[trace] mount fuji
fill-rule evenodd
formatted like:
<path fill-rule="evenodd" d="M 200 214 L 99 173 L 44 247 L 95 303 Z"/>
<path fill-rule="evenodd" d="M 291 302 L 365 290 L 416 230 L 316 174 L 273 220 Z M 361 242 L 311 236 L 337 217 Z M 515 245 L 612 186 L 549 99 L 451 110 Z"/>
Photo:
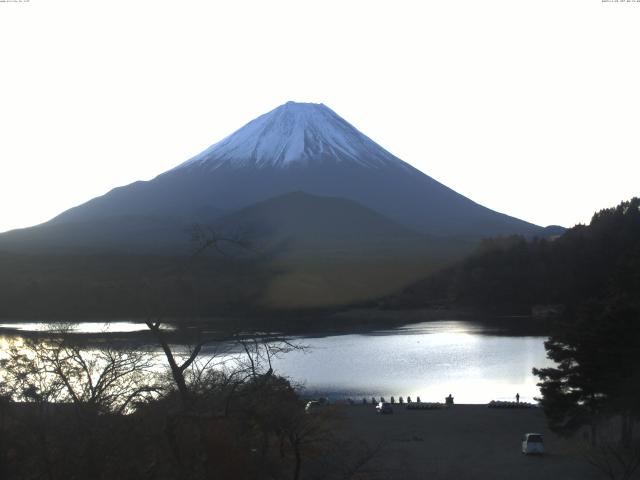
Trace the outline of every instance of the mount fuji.
<path fill-rule="evenodd" d="M 149 181 L 140 181 L 118 188 L 62 213 L 45 224 L 0 235 L 0 247 L 11 244 L 37 247 L 144 250 L 169 249 L 185 243 L 184 227 L 197 223 L 210 223 L 256 203 L 293 192 L 301 192 L 315 196 L 339 198 L 355 202 L 414 232 L 440 237 L 453 236 L 471 238 L 509 234 L 535 235 L 543 232 L 543 228 L 484 207 L 459 194 L 401 160 L 374 142 L 325 105 L 288 102 L 257 118 L 189 160 Z"/>
<path fill-rule="evenodd" d="M 69 304 L 77 304 L 76 292 L 88 288 L 84 280 L 91 277 L 97 306 L 113 293 L 113 278 L 129 286 L 112 299 L 111 304 L 136 304 L 139 276 L 131 262 L 153 265 L 161 258 L 193 252 L 186 229 L 202 223 L 225 235 L 238 232 L 253 245 L 258 247 L 243 266 L 220 264 L 205 281 L 227 282 L 213 290 L 224 293 L 222 302 L 241 293 L 259 304 L 290 308 L 347 304 L 390 294 L 471 250 L 481 237 L 509 234 L 546 235 L 543 228 L 483 207 L 424 174 L 375 143 L 325 105 L 289 102 L 259 117 L 196 156 L 149 181 L 140 181 L 118 188 L 64 212 L 42 225 L 0 234 L 0 270 L 14 277 L 24 275 L 25 291 L 29 291 L 32 276 L 49 278 L 42 292 L 62 290 L 50 298 L 70 298 Z M 51 312 L 54 307 L 42 299 L 43 311 Z M 165 295 L 179 301 L 173 286 Z M 254 270 L 241 276 L 237 268 Z M 23 254 L 20 261 L 12 259 L 13 253 Z M 201 298 L 211 298 L 208 289 Z M 238 304 L 248 303 L 244 296 Z"/>

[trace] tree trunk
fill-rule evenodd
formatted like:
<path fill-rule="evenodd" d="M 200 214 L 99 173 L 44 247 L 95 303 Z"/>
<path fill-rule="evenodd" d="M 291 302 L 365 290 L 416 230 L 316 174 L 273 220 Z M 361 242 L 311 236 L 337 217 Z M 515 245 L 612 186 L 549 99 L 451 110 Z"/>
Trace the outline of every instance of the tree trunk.
<path fill-rule="evenodd" d="M 295 460 L 294 476 L 293 479 L 295 480 L 299 480 L 300 476 L 301 464 L 302 458 L 300 448 L 300 443 L 298 439 L 291 442 L 294 450 Z"/>
<path fill-rule="evenodd" d="M 7 474 L 6 469 L 6 461 L 4 439 L 6 438 L 5 425 L 5 399 L 0 395 L 0 478 L 6 478 Z M 6 402 L 8 405 L 8 398 Z"/>
<path fill-rule="evenodd" d="M 633 421 L 630 412 L 626 411 L 621 414 L 621 443 L 624 448 L 629 448 L 631 447 L 633 432 Z"/>
<path fill-rule="evenodd" d="M 169 345 L 165 339 L 161 331 L 159 322 L 155 323 L 148 321 L 146 323 L 160 344 L 170 367 L 171 373 L 179 392 L 182 410 L 187 411 L 190 406 L 190 397 L 188 388 L 184 376 L 184 368 L 187 364 L 182 367 L 177 364 L 174 356 Z"/>

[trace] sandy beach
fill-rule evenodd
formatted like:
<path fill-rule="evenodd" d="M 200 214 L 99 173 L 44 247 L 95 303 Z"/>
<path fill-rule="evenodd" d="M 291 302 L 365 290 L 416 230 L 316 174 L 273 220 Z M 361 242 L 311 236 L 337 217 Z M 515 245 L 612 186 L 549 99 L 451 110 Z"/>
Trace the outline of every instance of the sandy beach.
<path fill-rule="evenodd" d="M 490 409 L 483 405 L 455 405 L 452 409 L 430 410 L 408 410 L 396 404 L 392 415 L 379 415 L 371 404 L 337 407 L 344 416 L 344 435 L 363 439 L 371 446 L 381 443 L 383 447 L 368 467 L 377 475 L 368 478 L 407 479 L 438 479 L 580 480 L 597 479 L 598 475 L 594 468 L 587 463 L 580 452 L 580 442 L 566 440 L 553 434 L 548 429 L 541 409 Z M 544 434 L 546 454 L 541 456 L 524 456 L 520 450 L 520 438 L 526 432 L 538 432 Z"/>

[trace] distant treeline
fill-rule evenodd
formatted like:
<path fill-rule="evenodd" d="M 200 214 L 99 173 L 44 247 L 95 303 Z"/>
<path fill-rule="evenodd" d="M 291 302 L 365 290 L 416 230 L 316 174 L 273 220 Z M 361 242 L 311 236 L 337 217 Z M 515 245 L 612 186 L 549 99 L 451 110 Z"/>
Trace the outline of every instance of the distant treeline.
<path fill-rule="evenodd" d="M 475 253 L 461 261 L 413 285 L 400 294 L 385 301 L 384 306 L 409 308 L 446 304 L 453 304 L 493 310 L 528 313 L 535 304 L 558 304 L 569 306 L 614 295 L 620 292 L 640 292 L 640 198 L 634 198 L 613 208 L 605 209 L 595 213 L 589 225 L 578 225 L 568 230 L 561 236 L 553 240 L 537 239 L 528 240 L 520 236 L 514 236 L 484 240 Z"/>
<path fill-rule="evenodd" d="M 260 260 L 229 258 L 220 256 L 204 255 L 196 257 L 178 256 L 107 254 L 103 255 L 43 254 L 0 253 L 0 318 L 67 319 L 71 317 L 89 317 L 104 318 L 164 316 L 197 318 L 201 316 L 229 312 L 248 311 L 254 308 L 263 292 L 265 283 L 274 275 L 273 267 Z"/>
<path fill-rule="evenodd" d="M 127 254 L 19 254 L 0 251 L 0 318 L 56 319 L 83 318 L 143 318 L 154 316 L 194 319 L 222 315 L 280 315 L 274 308 L 266 312 L 264 298 L 275 280 L 292 267 L 268 257 L 211 255 L 181 256 Z M 414 284 L 400 293 L 376 303 L 384 308 L 417 308 L 450 305 L 513 313 L 529 313 L 534 305 L 575 305 L 609 296 L 615 291 L 640 292 L 640 199 L 634 198 L 615 207 L 596 212 L 588 226 L 577 225 L 555 239 L 530 239 L 514 236 L 484 240 L 472 255 Z M 396 273 L 386 263 L 370 272 L 369 282 L 390 282 Z M 309 314 L 313 309 L 300 307 L 288 314 Z M 340 267 L 341 278 L 350 275 L 349 264 Z M 303 282 L 305 275 L 299 275 L 290 281 Z M 394 269 L 407 269 L 405 264 L 397 264 Z M 361 305 L 372 306 L 374 302 L 364 301 Z"/>

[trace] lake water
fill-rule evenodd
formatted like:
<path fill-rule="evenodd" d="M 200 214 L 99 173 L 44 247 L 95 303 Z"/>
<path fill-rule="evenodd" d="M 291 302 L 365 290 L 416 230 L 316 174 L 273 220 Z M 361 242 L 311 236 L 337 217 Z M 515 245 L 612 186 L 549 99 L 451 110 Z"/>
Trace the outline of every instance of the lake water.
<path fill-rule="evenodd" d="M 147 331 L 147 326 L 143 323 L 123 321 L 116 321 L 107 323 L 99 322 L 84 322 L 69 324 L 72 331 L 83 333 L 113 333 Z M 13 329 L 26 332 L 43 332 L 50 329 L 50 324 L 45 322 L 15 322 L 13 323 L 0 323 L 0 329 Z"/>
<path fill-rule="evenodd" d="M 473 322 L 459 321 L 437 321 L 408 325 L 403 327 L 366 333 L 333 335 L 295 338 L 295 342 L 309 346 L 303 351 L 293 351 L 274 361 L 274 370 L 302 386 L 306 395 L 323 395 L 332 398 L 352 398 L 360 402 L 363 397 L 410 397 L 414 400 L 418 396 L 424 401 L 444 401 L 445 396 L 452 394 L 457 403 L 486 403 L 492 400 L 514 400 L 517 392 L 521 401 L 532 401 L 539 393 L 537 379 L 531 372 L 532 367 L 545 367 L 553 364 L 547 359 L 543 343 L 546 337 L 509 335 Z M 115 322 L 109 325 L 90 323 L 79 324 L 75 329 L 86 332 L 129 332 L 145 329 L 143 323 Z M 41 323 L 24 324 L 4 324 L 0 326 L 29 330 L 42 329 Z"/>
<path fill-rule="evenodd" d="M 309 352 L 291 352 L 275 363 L 275 368 L 304 385 L 309 392 L 322 392 L 332 396 L 357 399 L 384 396 L 387 400 L 391 395 L 415 398 L 420 395 L 422 401 L 442 401 L 450 392 L 458 403 L 486 403 L 492 400 L 513 400 L 518 392 L 522 401 L 532 401 L 539 393 L 537 378 L 531 372 L 532 367 L 551 366 L 552 362 L 547 359 L 543 343 L 546 337 L 534 336 L 511 336 L 500 334 L 475 323 L 456 321 L 439 321 L 415 324 L 395 329 L 365 334 L 355 334 L 299 339 L 310 347 Z"/>

